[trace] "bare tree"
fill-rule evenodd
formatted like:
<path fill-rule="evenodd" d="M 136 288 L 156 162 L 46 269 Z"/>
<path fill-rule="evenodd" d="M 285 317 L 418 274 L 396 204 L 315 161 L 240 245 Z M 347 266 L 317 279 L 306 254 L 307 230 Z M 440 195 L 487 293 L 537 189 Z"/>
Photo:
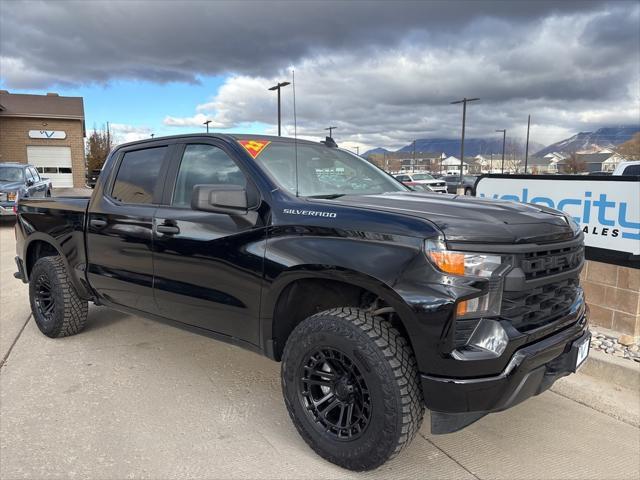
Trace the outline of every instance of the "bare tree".
<path fill-rule="evenodd" d="M 568 155 L 565 161 L 565 168 L 564 166 L 565 173 L 571 174 L 575 174 L 580 173 L 586 171 L 586 165 L 584 161 L 580 159 L 576 151 L 571 151 Z"/>
<path fill-rule="evenodd" d="M 640 132 L 638 132 L 629 140 L 620 145 L 616 148 L 616 152 L 622 156 L 629 160 L 640 160 Z"/>
<path fill-rule="evenodd" d="M 96 130 L 95 126 L 93 131 L 87 139 L 86 148 L 87 167 L 89 172 L 101 169 L 109 153 L 114 145 L 113 138 L 107 124 L 107 126 L 100 130 Z"/>

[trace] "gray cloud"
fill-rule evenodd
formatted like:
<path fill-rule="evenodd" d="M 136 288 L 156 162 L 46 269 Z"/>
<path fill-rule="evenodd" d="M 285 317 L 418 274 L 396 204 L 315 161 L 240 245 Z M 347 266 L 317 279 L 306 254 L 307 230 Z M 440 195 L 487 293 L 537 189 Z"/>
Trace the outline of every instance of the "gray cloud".
<path fill-rule="evenodd" d="M 449 102 L 465 95 L 481 96 L 483 102 L 470 108 L 469 135 L 485 136 L 497 128 L 519 129 L 530 112 L 543 144 L 578 129 L 598 128 L 601 124 L 638 122 L 640 106 L 640 8 L 636 2 L 566 1 L 468 1 L 390 2 L 72 2 L 0 2 L 0 73 L 7 88 L 46 88 L 56 84 L 71 85 L 127 78 L 161 82 L 197 82 L 200 75 L 231 75 L 220 90 L 194 108 L 193 116 L 180 118 L 167 111 L 166 125 L 177 128 L 198 126 L 205 115 L 218 129 L 235 128 L 248 122 L 274 123 L 274 95 L 265 89 L 273 82 L 289 76 L 289 66 L 295 65 L 298 82 L 299 130 L 305 135 L 320 135 L 327 122 L 338 124 L 343 139 L 364 145 L 399 146 L 416 137 L 458 135 L 461 112 Z M 284 106 L 290 124 L 291 98 L 285 91 Z"/>

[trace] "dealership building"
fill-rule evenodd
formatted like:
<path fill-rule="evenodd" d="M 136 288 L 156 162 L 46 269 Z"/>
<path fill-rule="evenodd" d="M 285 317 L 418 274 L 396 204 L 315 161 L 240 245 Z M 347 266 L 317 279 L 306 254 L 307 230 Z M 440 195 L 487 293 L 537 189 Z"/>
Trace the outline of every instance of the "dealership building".
<path fill-rule="evenodd" d="M 83 97 L 64 97 L 54 93 L 44 95 L 12 94 L 5 90 L 0 90 L 0 162 L 11 162 L 28 163 L 34 165 L 43 177 L 51 178 L 54 187 L 82 187 L 86 184 L 84 141 L 86 134 L 85 126 Z"/>

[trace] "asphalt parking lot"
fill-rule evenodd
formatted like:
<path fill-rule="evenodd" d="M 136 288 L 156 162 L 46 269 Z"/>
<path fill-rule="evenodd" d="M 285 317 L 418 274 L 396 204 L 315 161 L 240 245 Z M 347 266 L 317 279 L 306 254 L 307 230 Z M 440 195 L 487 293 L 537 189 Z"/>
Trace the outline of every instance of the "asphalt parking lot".
<path fill-rule="evenodd" d="M 430 436 L 427 421 L 411 446 L 398 457 L 374 472 L 358 474 L 340 469 L 317 457 L 303 442 L 291 424 L 280 395 L 279 365 L 255 354 L 156 322 L 98 307 L 91 308 L 88 327 L 80 336 L 54 340 L 42 336 L 31 319 L 26 286 L 13 279 L 14 234 L 10 223 L 0 226 L 0 357 L 4 362 L 0 370 L 0 478 L 279 478 L 446 478 L 515 479 L 566 478 L 585 479 L 640 478 L 640 429 L 549 391 L 508 411 L 488 417 L 461 432 L 444 436 Z"/>

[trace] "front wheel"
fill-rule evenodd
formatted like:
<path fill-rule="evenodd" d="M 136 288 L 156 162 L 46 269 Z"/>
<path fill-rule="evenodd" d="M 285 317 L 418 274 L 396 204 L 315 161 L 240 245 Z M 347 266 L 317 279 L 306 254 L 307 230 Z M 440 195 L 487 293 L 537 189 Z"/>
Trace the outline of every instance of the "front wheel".
<path fill-rule="evenodd" d="M 30 302 L 32 311 L 36 324 L 43 334 L 53 338 L 68 336 L 79 333 L 85 326 L 88 313 L 88 302 L 79 297 L 68 276 L 65 265 L 61 257 L 53 256 L 41 257 L 34 266 L 30 274 L 29 289 Z"/>
<path fill-rule="evenodd" d="M 399 453 L 413 438 L 419 429 L 424 415 L 424 406 L 414 355 L 406 339 L 386 320 L 359 309 L 346 307 L 326 311 L 308 318 L 296 327 L 287 341 L 282 360 L 282 388 L 289 414 L 300 435 L 318 454 L 329 461 L 347 469 L 359 471 L 375 469 Z"/>

